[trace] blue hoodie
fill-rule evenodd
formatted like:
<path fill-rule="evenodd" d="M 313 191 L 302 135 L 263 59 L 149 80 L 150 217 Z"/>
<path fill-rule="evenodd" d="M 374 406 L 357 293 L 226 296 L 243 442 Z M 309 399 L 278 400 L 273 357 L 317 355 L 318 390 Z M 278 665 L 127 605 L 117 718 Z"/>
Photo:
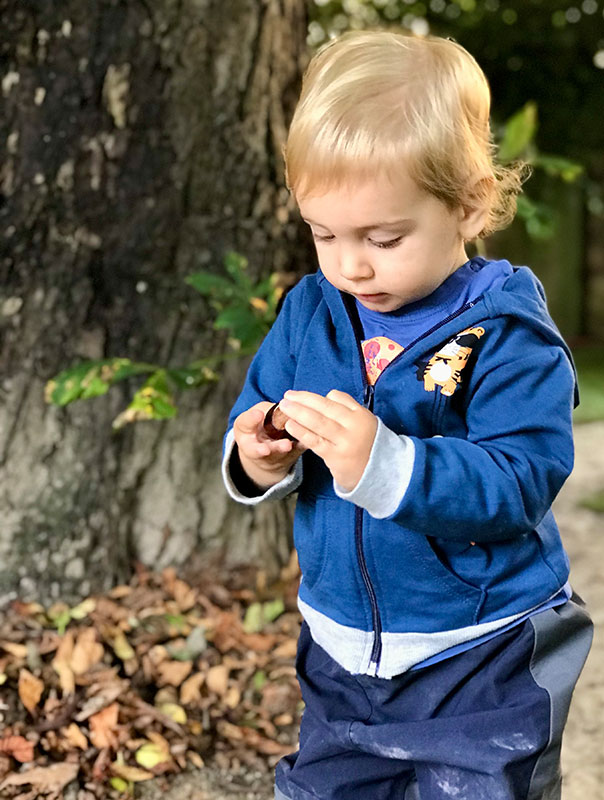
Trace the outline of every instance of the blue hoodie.
<path fill-rule="evenodd" d="M 368 384 L 360 344 L 363 335 L 354 301 L 331 285 L 320 272 L 306 277 L 289 293 L 277 319 L 250 366 L 244 388 L 231 413 L 225 444 L 223 475 L 232 497 L 250 504 L 299 491 L 293 532 L 302 574 L 298 603 L 316 641 L 349 672 L 391 677 L 453 647 L 479 639 L 514 622 L 555 597 L 567 582 L 569 565 L 550 506 L 573 466 L 572 409 L 577 397 L 576 379 L 569 350 L 549 315 L 541 285 L 529 269 L 500 263 L 512 275 L 420 336 L 383 370 L 374 387 Z M 237 415 L 261 400 L 278 401 L 289 388 L 326 394 L 332 389 L 344 390 L 378 416 L 378 430 L 366 471 L 352 493 L 339 488 L 321 459 L 308 450 L 284 480 L 259 497 L 247 497 L 237 486 L 232 425 Z"/>

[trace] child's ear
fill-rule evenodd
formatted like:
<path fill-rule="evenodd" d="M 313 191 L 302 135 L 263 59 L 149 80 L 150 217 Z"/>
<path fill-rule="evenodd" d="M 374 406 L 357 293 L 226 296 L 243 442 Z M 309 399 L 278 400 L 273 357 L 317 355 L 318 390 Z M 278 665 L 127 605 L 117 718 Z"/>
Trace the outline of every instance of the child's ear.
<path fill-rule="evenodd" d="M 468 193 L 460 210 L 460 233 L 463 239 L 469 241 L 478 237 L 485 227 L 488 218 L 489 210 L 489 201 L 492 190 L 492 182 L 487 179 L 483 179 L 475 184 Z"/>

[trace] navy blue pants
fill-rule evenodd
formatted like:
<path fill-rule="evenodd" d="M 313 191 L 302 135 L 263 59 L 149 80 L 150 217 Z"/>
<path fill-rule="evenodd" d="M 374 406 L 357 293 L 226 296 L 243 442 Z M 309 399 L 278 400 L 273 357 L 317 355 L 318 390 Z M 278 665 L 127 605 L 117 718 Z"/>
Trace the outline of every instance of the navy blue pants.
<path fill-rule="evenodd" d="M 560 796 L 560 747 L 571 696 L 591 644 L 592 624 L 581 603 L 572 600 L 563 605 L 540 613 L 517 627 L 467 651 L 433 665 L 397 676 L 390 680 L 347 673 L 311 638 L 307 625 L 303 624 L 298 648 L 297 669 L 305 706 L 301 724 L 299 750 L 277 764 L 275 797 L 279 800 L 472 800 L 558 800 Z"/>

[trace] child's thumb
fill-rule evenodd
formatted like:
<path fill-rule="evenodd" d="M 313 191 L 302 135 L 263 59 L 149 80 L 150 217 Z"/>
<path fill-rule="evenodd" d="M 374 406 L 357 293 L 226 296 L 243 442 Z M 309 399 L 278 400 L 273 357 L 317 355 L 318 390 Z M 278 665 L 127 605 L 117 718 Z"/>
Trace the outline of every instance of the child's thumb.
<path fill-rule="evenodd" d="M 241 433 L 250 434 L 257 432 L 258 428 L 263 422 L 266 411 L 261 408 L 259 404 L 242 413 L 238 418 L 237 423 L 238 428 Z M 267 411 L 271 404 L 269 403 L 264 403 L 261 405 L 267 405 Z"/>

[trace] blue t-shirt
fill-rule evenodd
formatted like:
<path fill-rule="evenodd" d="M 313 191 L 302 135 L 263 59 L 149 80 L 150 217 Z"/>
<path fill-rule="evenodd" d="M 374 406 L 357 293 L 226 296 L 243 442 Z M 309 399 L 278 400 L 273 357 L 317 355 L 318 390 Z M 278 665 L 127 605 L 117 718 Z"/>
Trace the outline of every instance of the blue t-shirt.
<path fill-rule="evenodd" d="M 409 304 L 393 312 L 381 312 L 368 309 L 357 301 L 357 307 L 366 340 L 382 335 L 405 347 L 429 330 L 456 312 L 469 302 L 475 300 L 488 290 L 499 287 L 514 271 L 507 261 L 487 261 L 481 257 L 475 257 L 460 267 L 441 284 L 433 293 L 422 299 Z"/>

